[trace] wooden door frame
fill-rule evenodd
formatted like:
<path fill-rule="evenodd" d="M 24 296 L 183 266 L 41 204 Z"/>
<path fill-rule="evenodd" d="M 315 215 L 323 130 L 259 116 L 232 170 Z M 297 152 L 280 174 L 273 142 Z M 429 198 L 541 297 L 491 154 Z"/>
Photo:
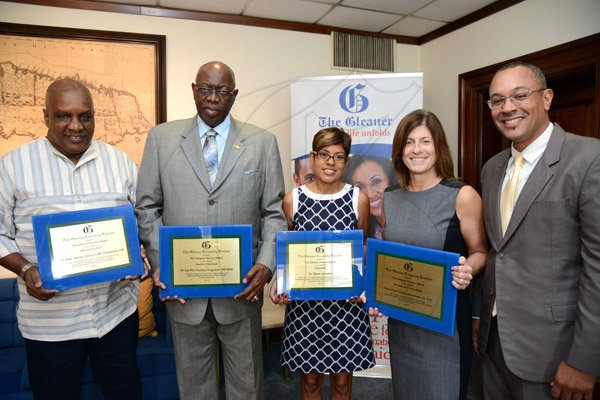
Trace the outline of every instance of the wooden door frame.
<path fill-rule="evenodd" d="M 543 50 L 498 63 L 459 75 L 459 99 L 458 176 L 466 183 L 480 191 L 480 174 L 485 160 L 482 160 L 482 115 L 490 111 L 487 104 L 489 85 L 497 69 L 508 62 L 517 61 L 524 61 L 538 66 L 543 70 L 548 80 L 559 76 L 568 74 L 581 69 L 589 69 L 591 65 L 596 72 L 594 112 L 594 131 L 592 136 L 600 138 L 600 33 Z"/>

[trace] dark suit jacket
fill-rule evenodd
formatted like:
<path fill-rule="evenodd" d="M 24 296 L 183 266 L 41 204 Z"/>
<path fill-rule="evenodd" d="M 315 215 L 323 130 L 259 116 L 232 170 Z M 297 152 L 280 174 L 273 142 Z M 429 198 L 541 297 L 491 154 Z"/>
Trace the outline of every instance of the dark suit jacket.
<path fill-rule="evenodd" d="M 232 119 L 229 133 L 214 185 L 211 185 L 205 164 L 195 117 L 158 125 L 149 132 L 138 177 L 136 208 L 140 236 L 153 266 L 158 265 L 158 230 L 160 226 L 243 224 L 250 224 L 253 228 L 253 262 L 263 264 L 273 270 L 275 266 L 275 232 L 288 229 L 282 209 L 282 200 L 284 193 L 284 182 L 278 146 L 275 136 L 261 128 Z M 220 323 L 230 323 L 238 321 L 260 311 L 263 301 L 250 303 L 229 298 L 212 299 L 212 305 L 216 320 Z M 183 305 L 176 302 L 167 304 L 170 316 L 176 321 L 188 324 L 198 324 L 203 320 L 208 299 L 190 299 Z"/>
<path fill-rule="evenodd" d="M 501 233 L 499 202 L 502 182 L 510 155 L 510 149 L 501 152 L 487 162 L 482 172 L 482 193 L 486 231 L 491 244 L 485 274 L 479 345 L 482 352 L 486 349 L 493 300 L 496 296 L 498 315 L 498 328 L 503 355 L 510 370 L 522 379 L 538 382 L 551 382 L 561 359 L 581 370 L 600 375 L 600 141 L 567 133 L 556 124 L 546 149 L 528 179 L 518 198 L 504 238 Z"/>

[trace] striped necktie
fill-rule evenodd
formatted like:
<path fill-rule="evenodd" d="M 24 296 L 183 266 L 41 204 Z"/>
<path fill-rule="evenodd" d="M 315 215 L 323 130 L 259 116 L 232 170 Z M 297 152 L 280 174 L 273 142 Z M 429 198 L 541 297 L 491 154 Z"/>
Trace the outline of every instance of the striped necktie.
<path fill-rule="evenodd" d="M 218 151 L 216 139 L 215 137 L 217 133 L 211 128 L 206 134 L 205 143 L 204 141 L 203 150 L 205 163 L 210 179 L 211 185 L 214 183 L 216 176 L 218 168 Z"/>

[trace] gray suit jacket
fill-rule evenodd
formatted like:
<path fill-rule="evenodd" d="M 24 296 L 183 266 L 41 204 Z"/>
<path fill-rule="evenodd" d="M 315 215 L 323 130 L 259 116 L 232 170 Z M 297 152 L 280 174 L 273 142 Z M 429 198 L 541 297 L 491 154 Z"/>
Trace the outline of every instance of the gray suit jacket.
<path fill-rule="evenodd" d="M 581 370 L 600 375 L 600 141 L 567 133 L 556 124 L 546 149 L 527 181 L 518 198 L 504 238 L 501 232 L 499 202 L 502 182 L 510 155 L 510 149 L 501 152 L 488 161 L 482 171 L 482 193 L 486 231 L 491 244 L 485 274 L 479 345 L 483 352 L 486 348 L 493 300 L 496 296 L 498 315 L 498 328 L 503 355 L 510 370 L 522 379 L 537 382 L 551 382 L 561 359 Z"/>
<path fill-rule="evenodd" d="M 253 228 L 253 262 L 263 264 L 273 270 L 275 266 L 275 232 L 288 229 L 282 210 L 282 200 L 284 193 L 283 175 L 277 141 L 274 135 L 254 125 L 240 123 L 232 118 L 230 130 L 214 184 L 211 186 L 204 159 L 195 116 L 194 118 L 161 124 L 150 130 L 145 147 L 138 180 L 136 210 L 140 237 L 148 252 L 149 260 L 153 266 L 158 265 L 158 232 L 160 226 L 243 224 L 250 224 Z M 212 299 L 213 310 L 218 323 L 230 323 L 238 321 L 260 311 L 263 301 L 251 303 L 230 298 Z M 167 304 L 171 318 L 179 322 L 190 324 L 198 324 L 203 320 L 208 299 L 188 299 L 184 305 L 175 302 Z"/>

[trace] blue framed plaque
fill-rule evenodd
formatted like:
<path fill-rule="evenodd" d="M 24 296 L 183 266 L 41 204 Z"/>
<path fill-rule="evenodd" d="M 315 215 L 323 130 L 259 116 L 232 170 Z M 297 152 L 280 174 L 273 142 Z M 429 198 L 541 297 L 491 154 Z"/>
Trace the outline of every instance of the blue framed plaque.
<path fill-rule="evenodd" d="M 368 307 L 377 307 L 381 313 L 389 317 L 451 336 L 454 336 L 457 291 L 452 285 L 451 267 L 458 265 L 459 254 L 369 238 L 367 244 L 366 294 Z"/>
<path fill-rule="evenodd" d="M 128 275 L 135 276 L 144 274 L 136 222 L 132 205 L 110 207 L 32 216 L 32 221 L 39 273 L 45 289 L 62 290 L 120 279 Z"/>
<path fill-rule="evenodd" d="M 243 284 L 243 278 L 250 270 L 252 266 L 252 225 L 216 225 L 214 226 L 160 226 L 159 231 L 160 280 L 166 285 L 167 289 L 160 291 L 162 297 L 169 296 L 176 296 L 184 298 L 232 297 L 242 292 L 248 284 Z"/>
<path fill-rule="evenodd" d="M 363 230 L 336 230 L 332 231 L 281 231 L 276 234 L 276 262 L 277 292 L 286 294 L 290 300 L 346 300 L 361 294 L 363 290 L 363 281 L 362 270 L 364 251 Z"/>

